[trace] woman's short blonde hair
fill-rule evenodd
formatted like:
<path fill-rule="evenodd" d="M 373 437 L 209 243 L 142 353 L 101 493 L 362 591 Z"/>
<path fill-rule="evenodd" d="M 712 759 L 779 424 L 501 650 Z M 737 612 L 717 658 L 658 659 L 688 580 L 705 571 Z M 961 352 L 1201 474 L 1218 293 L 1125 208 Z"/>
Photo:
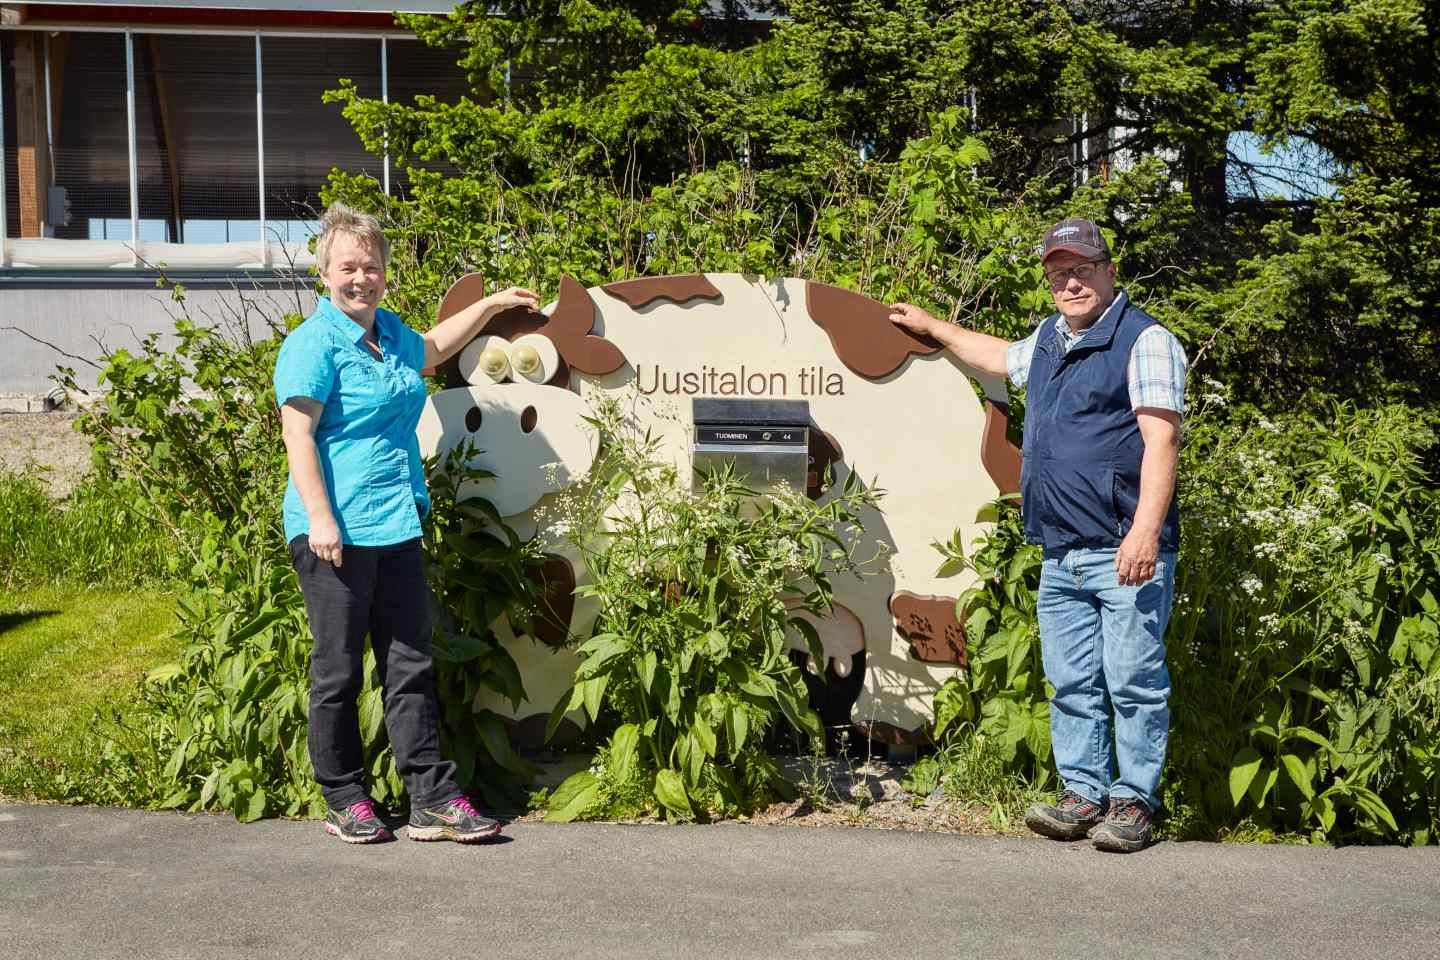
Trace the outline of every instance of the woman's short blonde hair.
<path fill-rule="evenodd" d="M 322 273 L 327 269 L 331 247 L 336 234 L 342 234 L 350 236 L 377 252 L 383 267 L 388 265 L 389 244 L 382 231 L 379 221 L 373 215 L 358 211 L 341 202 L 334 202 L 327 209 L 320 220 L 321 230 L 315 249 L 317 268 Z"/>

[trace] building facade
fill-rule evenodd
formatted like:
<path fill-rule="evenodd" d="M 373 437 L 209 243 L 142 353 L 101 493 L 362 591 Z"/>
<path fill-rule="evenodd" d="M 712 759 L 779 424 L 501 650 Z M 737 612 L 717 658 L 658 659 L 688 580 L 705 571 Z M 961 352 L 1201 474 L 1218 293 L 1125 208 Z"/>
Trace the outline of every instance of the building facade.
<path fill-rule="evenodd" d="M 321 191 L 332 167 L 371 174 L 391 192 L 406 188 L 386 156 L 366 152 L 337 105 L 322 103 L 323 93 L 349 79 L 363 96 L 406 101 L 422 93 L 447 101 L 470 91 L 453 55 L 425 46 L 396 24 L 390 10 L 446 14 L 452 0 L 224 0 L 223 6 L 166 0 L 138 5 L 94 0 L 88 3 L 0 4 L 0 224 L 0 393 L 32 405 L 54 387 L 49 378 L 62 352 L 93 358 L 101 349 L 172 326 L 170 297 L 155 286 L 162 276 L 185 284 L 192 313 L 223 312 L 221 301 L 236 287 L 292 310 L 313 300 L 309 241 L 319 215 Z"/>

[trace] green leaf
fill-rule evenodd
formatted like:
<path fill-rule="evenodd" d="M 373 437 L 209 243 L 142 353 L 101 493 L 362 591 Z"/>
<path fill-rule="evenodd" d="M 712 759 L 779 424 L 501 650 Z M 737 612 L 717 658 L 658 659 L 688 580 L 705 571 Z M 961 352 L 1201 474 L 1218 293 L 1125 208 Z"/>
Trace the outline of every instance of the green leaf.
<path fill-rule="evenodd" d="M 1307 741 L 1331 753 L 1336 752 L 1328 739 L 1309 728 L 1301 726 L 1286 727 L 1284 733 L 1284 739 L 1288 741 L 1293 738 Z"/>
<path fill-rule="evenodd" d="M 484 709 L 474 714 L 474 720 L 480 741 L 493 760 L 502 767 L 510 768 L 516 760 L 511 744 L 508 732 L 500 716 L 488 709 Z"/>
<path fill-rule="evenodd" d="M 545 741 L 549 742 L 568 712 L 578 706 L 581 701 L 582 694 L 580 688 L 576 686 L 562 695 L 553 709 L 545 729 Z"/>
<path fill-rule="evenodd" d="M 184 663 L 168 663 L 153 669 L 146 674 L 145 682 L 157 685 L 163 685 L 169 681 L 184 674 L 185 670 Z"/>
<path fill-rule="evenodd" d="M 1238 750 L 1232 759 L 1229 777 L 1229 783 L 1232 805 L 1238 809 L 1242 798 L 1250 788 L 1261 768 L 1263 759 L 1257 750 L 1251 747 L 1246 747 Z"/>
<path fill-rule="evenodd" d="M 651 694 L 658 661 L 655 651 L 649 650 L 644 653 L 637 665 L 637 674 L 646 693 Z"/>
<path fill-rule="evenodd" d="M 679 773 L 671 769 L 665 769 L 657 772 L 654 790 L 655 797 L 666 809 L 678 816 L 688 819 L 694 819 L 694 813 Z"/>
<path fill-rule="evenodd" d="M 735 761 L 740 755 L 749 733 L 749 720 L 748 713 L 740 703 L 731 703 L 728 708 L 726 714 L 726 731 L 730 758 Z"/>
<path fill-rule="evenodd" d="M 1267 798 L 1278 782 L 1279 768 L 1275 767 L 1265 771 L 1252 782 L 1249 792 L 1252 803 L 1258 808 L 1263 807 Z"/>
<path fill-rule="evenodd" d="M 584 812 L 596 798 L 600 789 L 600 782 L 589 770 L 577 772 L 565 780 L 550 796 L 547 801 L 546 821 L 558 823 L 571 822 Z"/>
<path fill-rule="evenodd" d="M 242 823 L 254 822 L 262 818 L 265 813 L 268 798 L 265 788 L 261 787 L 248 794 L 234 809 L 236 820 Z"/>
<path fill-rule="evenodd" d="M 1363 787 L 1354 787 L 1352 791 L 1351 804 L 1387 826 L 1393 832 L 1398 832 L 1398 826 L 1391 811 L 1379 796 L 1367 788 Z"/>
<path fill-rule="evenodd" d="M 603 696 L 609 679 L 608 675 L 602 675 L 585 681 L 580 685 L 584 706 L 592 721 L 598 718 L 598 713 L 603 701 Z"/>
<path fill-rule="evenodd" d="M 1311 774 L 1305 762 L 1295 754 L 1283 754 L 1281 758 L 1281 764 L 1289 778 L 1305 798 L 1310 800 L 1314 795 L 1314 791 Z"/>
<path fill-rule="evenodd" d="M 585 647 L 591 647 L 589 655 L 577 670 L 577 677 L 594 677 L 613 659 L 628 650 L 628 643 L 620 639 L 615 638 L 593 647 L 588 643 Z"/>
<path fill-rule="evenodd" d="M 691 732 L 704 752 L 705 757 L 715 757 L 717 753 L 717 740 L 716 735 L 711 726 L 702 718 L 697 716 L 691 728 Z"/>
<path fill-rule="evenodd" d="M 639 728 L 635 723 L 621 725 L 611 737 L 609 752 L 609 771 L 616 783 L 624 783 L 629 779 L 636 765 L 640 736 Z"/>

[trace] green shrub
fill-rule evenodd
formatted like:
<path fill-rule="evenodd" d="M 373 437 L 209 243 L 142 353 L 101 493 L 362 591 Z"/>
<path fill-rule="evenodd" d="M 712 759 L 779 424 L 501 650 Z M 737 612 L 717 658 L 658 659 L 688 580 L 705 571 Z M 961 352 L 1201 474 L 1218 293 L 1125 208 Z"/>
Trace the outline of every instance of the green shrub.
<path fill-rule="evenodd" d="M 1163 789 L 1172 835 L 1219 837 L 1237 828 L 1304 833 L 1316 839 L 1435 842 L 1440 806 L 1440 496 L 1427 482 L 1422 459 L 1436 441 L 1403 405 L 1367 410 L 1337 405 L 1324 420 L 1297 414 L 1272 420 L 1252 412 L 1222 420 L 1212 408 L 1225 399 L 1214 383 L 1186 429 L 1180 476 L 1183 533 L 1176 600 L 1166 640 L 1173 685 L 1170 750 Z M 954 542 L 943 547 L 949 571 L 969 566 L 980 579 L 957 603 L 971 649 L 971 671 L 948 681 L 936 700 L 936 733 L 993 740 L 1013 775 L 1032 785 L 1053 775 L 1048 726 L 1048 685 L 1043 682 L 1034 612 L 1040 553 L 1022 540 L 1018 509 L 1002 503 L 997 526 L 968 559 Z"/>
<path fill-rule="evenodd" d="M 831 576 L 863 573 L 868 560 L 856 558 L 859 512 L 878 503 L 879 492 L 862 486 L 854 473 L 821 505 L 789 490 L 758 497 L 726 470 L 706 477 L 696 492 L 673 464 L 656 459 L 655 443 L 627 428 L 611 405 L 596 421 L 603 451 L 587 482 L 563 501 L 560 519 L 583 558 L 591 581 L 577 592 L 599 600 L 600 612 L 593 637 L 584 644 L 571 695 L 558 703 L 551 721 L 552 731 L 567 711 L 582 708 L 591 720 L 613 730 L 591 769 L 572 776 L 549 799 L 549 820 L 659 812 L 674 820 L 742 812 L 790 788 L 764 747 L 767 733 L 781 718 L 807 738 L 822 738 L 818 717 L 809 709 L 803 678 L 787 653 L 786 630 L 799 631 L 818 663 L 825 661 L 818 636 L 798 611 L 824 616 L 832 604 Z"/>

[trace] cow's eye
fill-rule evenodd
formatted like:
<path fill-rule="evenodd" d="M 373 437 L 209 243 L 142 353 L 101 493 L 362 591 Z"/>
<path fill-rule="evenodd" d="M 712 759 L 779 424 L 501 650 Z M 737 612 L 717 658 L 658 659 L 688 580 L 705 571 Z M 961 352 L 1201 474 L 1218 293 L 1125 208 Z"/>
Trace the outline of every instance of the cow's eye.
<path fill-rule="evenodd" d="M 470 409 L 465 416 L 465 424 L 467 429 L 472 433 L 476 432 L 480 429 L 482 422 L 482 412 L 478 406 Z"/>
<path fill-rule="evenodd" d="M 520 419 L 520 425 L 523 433 L 529 434 L 536 427 L 538 420 L 538 413 L 534 405 L 529 405 L 522 411 Z"/>

